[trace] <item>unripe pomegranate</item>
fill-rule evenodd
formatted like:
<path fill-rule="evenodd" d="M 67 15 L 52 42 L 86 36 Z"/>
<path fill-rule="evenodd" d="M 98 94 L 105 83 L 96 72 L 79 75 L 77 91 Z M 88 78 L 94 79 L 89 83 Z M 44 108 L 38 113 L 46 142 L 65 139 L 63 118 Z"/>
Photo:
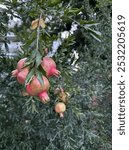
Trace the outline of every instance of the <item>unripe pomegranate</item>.
<path fill-rule="evenodd" d="M 58 102 L 55 106 L 55 112 L 59 113 L 60 117 L 63 118 L 64 116 L 63 111 L 64 113 L 66 109 L 66 105 L 64 103 L 60 102 Z"/>
<path fill-rule="evenodd" d="M 48 91 L 48 90 L 50 86 L 48 79 L 44 76 L 42 76 L 42 78 L 44 83 L 43 86 L 35 75 L 32 80 L 28 85 L 27 83 L 26 90 L 30 95 L 34 96 L 42 92 L 43 91 Z"/>
<path fill-rule="evenodd" d="M 49 101 L 49 97 L 47 91 L 46 90 L 42 91 L 42 92 L 38 94 L 38 96 L 43 103 L 44 101 L 44 103 Z"/>
<path fill-rule="evenodd" d="M 21 71 L 25 64 L 25 62 L 27 58 L 22 58 L 24 59 L 19 60 L 17 64 L 17 68 L 19 72 Z"/>
<path fill-rule="evenodd" d="M 52 58 L 48 57 L 44 57 L 42 61 L 41 66 L 42 66 L 46 73 L 47 77 L 54 76 L 58 77 L 60 75 L 60 71 L 56 69 L 56 64 Z"/>
<path fill-rule="evenodd" d="M 17 79 L 20 84 L 24 84 L 27 76 L 29 72 L 29 68 L 27 67 L 23 69 L 17 74 Z"/>
<path fill-rule="evenodd" d="M 11 72 L 12 76 L 13 77 L 17 77 L 18 71 L 19 73 L 18 69 L 16 69 Z"/>

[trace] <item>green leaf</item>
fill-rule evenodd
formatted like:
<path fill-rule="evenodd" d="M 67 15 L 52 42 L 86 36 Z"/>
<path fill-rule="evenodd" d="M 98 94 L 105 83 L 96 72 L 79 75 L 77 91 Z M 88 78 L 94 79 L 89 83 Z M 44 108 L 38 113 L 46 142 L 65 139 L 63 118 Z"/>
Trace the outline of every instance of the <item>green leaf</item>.
<path fill-rule="evenodd" d="M 36 31 L 32 32 L 31 36 L 30 34 L 28 38 L 28 36 L 26 37 L 24 38 L 26 39 L 24 39 L 26 43 L 25 44 L 23 47 L 25 48 L 23 49 L 28 49 L 28 47 L 33 46 L 34 46 L 35 42 L 36 44 L 36 39 L 35 39 L 37 32 Z M 28 41 L 28 39 L 29 39 L 29 40 Z"/>
<path fill-rule="evenodd" d="M 48 6 L 54 6 L 61 2 L 61 0 L 49 0 L 48 2 Z"/>
<path fill-rule="evenodd" d="M 52 37 L 51 36 L 44 28 L 44 31 L 48 37 Z"/>
<path fill-rule="evenodd" d="M 34 46 L 36 43 L 37 39 L 35 39 L 30 45 L 30 47 L 34 47 Z"/>
<path fill-rule="evenodd" d="M 27 76 L 26 80 L 25 81 L 25 85 L 26 85 L 31 82 L 32 78 L 33 80 L 34 72 L 35 72 L 34 68 L 32 69 L 31 70 Z"/>
<path fill-rule="evenodd" d="M 81 10 L 82 9 L 75 8 L 69 9 L 69 8 L 65 10 L 65 13 L 68 14 L 74 14 L 72 13 L 76 14 L 80 12 Z"/>
<path fill-rule="evenodd" d="M 38 96 L 33 96 L 33 98 L 34 100 L 39 101 L 40 100 Z"/>
<path fill-rule="evenodd" d="M 98 25 L 100 24 L 93 21 L 80 20 L 79 21 L 80 24 L 86 26 L 84 27 L 89 27 Z"/>
<path fill-rule="evenodd" d="M 35 56 L 36 58 L 36 52 L 37 54 L 36 50 L 33 50 L 30 55 L 29 57 L 29 61 L 34 61 Z"/>
<path fill-rule="evenodd" d="M 93 37 L 100 42 L 101 42 L 101 33 L 98 31 L 96 31 L 90 28 L 84 28 L 87 29 L 91 36 Z"/>
<path fill-rule="evenodd" d="M 41 65 L 40 64 L 38 68 L 39 70 L 42 74 L 42 75 L 46 76 L 46 72 L 45 71 Z"/>
<path fill-rule="evenodd" d="M 29 66 L 30 66 L 30 64 L 34 61 L 31 60 L 27 57 L 26 61 L 25 59 L 25 64 L 23 68 L 25 68 Z"/>
<path fill-rule="evenodd" d="M 42 77 L 42 73 L 41 72 L 37 70 L 36 73 L 37 78 L 42 86 L 44 85 L 44 82 Z"/>
<path fill-rule="evenodd" d="M 91 33 L 90 34 L 91 36 L 98 41 L 101 42 L 100 37 L 97 36 Z"/>
<path fill-rule="evenodd" d="M 37 67 L 41 64 L 42 58 L 41 54 L 38 52 L 37 51 L 36 58 L 36 65 Z"/>
<path fill-rule="evenodd" d="M 34 102 L 33 101 L 31 105 L 32 109 L 32 113 L 37 112 L 35 113 L 39 113 Z"/>

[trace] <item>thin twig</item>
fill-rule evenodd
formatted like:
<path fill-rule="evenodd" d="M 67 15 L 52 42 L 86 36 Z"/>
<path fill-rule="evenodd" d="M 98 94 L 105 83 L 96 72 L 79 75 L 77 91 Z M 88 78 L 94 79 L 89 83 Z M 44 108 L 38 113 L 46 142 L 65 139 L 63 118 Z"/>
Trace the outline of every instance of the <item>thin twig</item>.
<path fill-rule="evenodd" d="M 40 28 L 39 23 L 42 17 L 42 13 L 41 13 L 39 18 L 37 30 L 37 38 L 36 47 L 36 51 L 38 51 L 39 47 L 39 42 L 40 32 Z"/>

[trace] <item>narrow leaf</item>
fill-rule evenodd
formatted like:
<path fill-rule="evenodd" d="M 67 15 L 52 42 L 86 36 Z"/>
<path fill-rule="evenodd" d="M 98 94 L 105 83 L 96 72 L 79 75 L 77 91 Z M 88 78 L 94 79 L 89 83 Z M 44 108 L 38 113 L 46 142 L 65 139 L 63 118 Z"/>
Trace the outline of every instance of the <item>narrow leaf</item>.
<path fill-rule="evenodd" d="M 89 33 L 90 31 L 90 35 L 100 42 L 101 42 L 101 33 L 98 31 L 96 31 L 90 28 L 86 28 L 88 31 Z"/>
<path fill-rule="evenodd" d="M 41 54 L 38 52 L 37 51 L 36 58 L 36 65 L 37 67 L 41 64 L 42 58 Z"/>
<path fill-rule="evenodd" d="M 31 82 L 32 78 L 33 80 L 34 73 L 34 69 L 32 69 L 27 76 L 26 80 L 25 81 L 25 85 L 26 85 Z"/>
<path fill-rule="evenodd" d="M 44 85 L 44 82 L 42 77 L 42 73 L 39 71 L 37 71 L 36 74 L 37 78 L 42 86 Z"/>
<path fill-rule="evenodd" d="M 80 20 L 79 21 L 80 24 L 86 26 L 84 27 L 89 27 L 94 25 L 95 26 L 100 24 L 93 21 Z"/>

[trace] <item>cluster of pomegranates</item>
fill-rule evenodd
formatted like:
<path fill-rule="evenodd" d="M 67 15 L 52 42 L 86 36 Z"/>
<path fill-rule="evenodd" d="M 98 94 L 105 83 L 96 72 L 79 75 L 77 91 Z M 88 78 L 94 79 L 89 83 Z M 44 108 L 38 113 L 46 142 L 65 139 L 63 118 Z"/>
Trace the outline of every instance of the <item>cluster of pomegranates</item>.
<path fill-rule="evenodd" d="M 52 76 L 56 76 L 56 77 L 60 76 L 60 72 L 61 71 L 57 70 L 56 64 L 52 58 L 46 56 L 42 59 L 41 64 L 40 64 L 46 73 L 46 76 L 42 75 L 43 84 L 41 84 L 38 78 L 35 74 L 32 76 L 30 81 L 26 85 L 25 83 L 28 73 L 29 75 L 30 70 L 29 66 L 26 65 L 26 62 L 27 58 L 24 58 L 18 61 L 16 69 L 12 71 L 12 76 L 17 78 L 17 81 L 21 84 L 25 84 L 26 93 L 26 95 L 35 96 L 37 96 L 41 101 L 45 103 L 46 102 L 50 100 L 49 95 L 48 97 L 48 92 L 50 85 L 48 78 Z M 60 114 L 60 117 L 63 117 L 63 113 L 66 109 L 66 106 L 64 102 L 62 102 L 64 101 L 56 103 L 55 107 L 55 111 Z M 62 89 L 61 91 L 62 95 L 66 93 L 63 90 Z M 64 95 L 62 99 L 62 100 L 64 99 Z"/>

